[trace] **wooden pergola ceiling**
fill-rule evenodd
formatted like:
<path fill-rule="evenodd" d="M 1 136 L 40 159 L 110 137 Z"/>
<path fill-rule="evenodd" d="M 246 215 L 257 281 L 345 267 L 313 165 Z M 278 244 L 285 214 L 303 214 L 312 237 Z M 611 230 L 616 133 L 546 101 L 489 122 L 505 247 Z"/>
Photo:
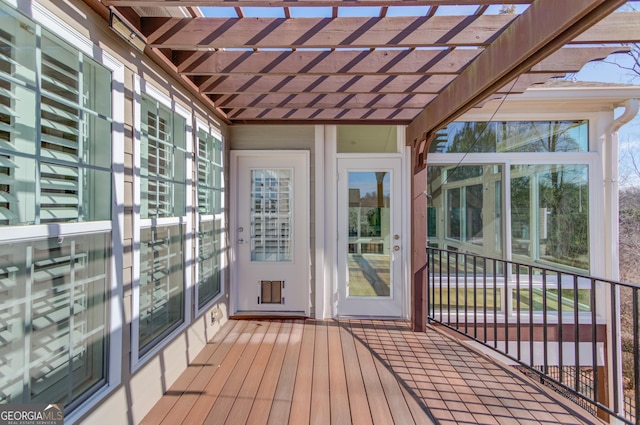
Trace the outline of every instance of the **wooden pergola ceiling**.
<path fill-rule="evenodd" d="M 515 14 L 498 13 L 504 3 L 491 0 L 104 0 L 85 0 L 95 8 L 106 6 L 131 26 L 147 44 L 146 52 L 178 76 L 192 91 L 197 92 L 229 123 L 295 122 L 299 123 L 352 122 L 409 124 L 409 140 L 423 139 L 435 129 L 491 96 L 524 91 L 527 87 L 580 69 L 585 63 L 626 49 L 619 43 L 640 41 L 640 12 L 613 12 L 625 0 L 512 0 L 505 3 L 515 5 Z"/>

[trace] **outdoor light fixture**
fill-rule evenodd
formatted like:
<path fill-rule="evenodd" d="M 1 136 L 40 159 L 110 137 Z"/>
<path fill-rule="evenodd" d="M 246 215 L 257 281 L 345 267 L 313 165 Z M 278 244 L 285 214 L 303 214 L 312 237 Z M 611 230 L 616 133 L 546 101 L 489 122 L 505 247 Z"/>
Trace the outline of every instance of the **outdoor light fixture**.
<path fill-rule="evenodd" d="M 146 44 L 145 42 L 138 33 L 133 30 L 116 14 L 111 9 L 110 14 L 110 27 L 123 38 L 131 44 L 138 50 L 143 53 Z"/>

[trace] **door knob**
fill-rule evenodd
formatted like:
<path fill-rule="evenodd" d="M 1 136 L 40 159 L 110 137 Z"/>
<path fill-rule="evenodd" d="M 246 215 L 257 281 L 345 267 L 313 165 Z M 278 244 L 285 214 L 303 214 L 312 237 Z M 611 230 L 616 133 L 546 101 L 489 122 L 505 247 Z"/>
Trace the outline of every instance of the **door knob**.
<path fill-rule="evenodd" d="M 238 244 L 244 244 L 245 242 L 243 238 L 239 238 L 238 240 Z"/>
<path fill-rule="evenodd" d="M 400 250 L 400 246 L 397 245 L 393 247 L 394 252 L 395 251 L 399 251 Z"/>

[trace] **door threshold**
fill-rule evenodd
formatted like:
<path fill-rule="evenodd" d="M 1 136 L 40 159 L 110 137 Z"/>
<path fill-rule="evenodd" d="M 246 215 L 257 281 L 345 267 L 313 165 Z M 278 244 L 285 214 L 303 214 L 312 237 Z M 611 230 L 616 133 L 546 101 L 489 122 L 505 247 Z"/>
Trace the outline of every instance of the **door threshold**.
<path fill-rule="evenodd" d="M 408 319 L 404 317 L 400 316 L 380 316 L 358 315 L 337 315 L 338 320 L 339 319 L 364 320 L 369 320 L 392 321 L 408 321 Z"/>
<path fill-rule="evenodd" d="M 271 319 L 299 319 L 304 320 L 309 318 L 304 312 L 300 311 L 294 311 L 290 312 L 286 311 L 282 312 L 278 311 L 239 311 L 229 317 L 230 319 L 239 320 L 249 320 L 262 319 L 266 320 Z"/>

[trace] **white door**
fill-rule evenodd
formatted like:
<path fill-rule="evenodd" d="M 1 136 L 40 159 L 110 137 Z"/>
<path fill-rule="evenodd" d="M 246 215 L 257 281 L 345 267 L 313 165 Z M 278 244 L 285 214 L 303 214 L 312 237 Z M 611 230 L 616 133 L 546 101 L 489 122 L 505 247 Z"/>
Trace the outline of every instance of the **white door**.
<path fill-rule="evenodd" d="M 338 159 L 338 166 L 338 292 L 338 316 L 391 317 L 403 317 L 404 293 L 402 279 L 402 259 L 404 243 L 401 233 L 401 161 L 398 157 L 384 159 Z"/>
<path fill-rule="evenodd" d="M 232 277 L 232 283 L 235 295 L 235 312 L 292 312 L 308 315 L 310 294 L 309 235 L 309 154 L 305 151 L 231 151 L 233 174 L 232 180 L 232 204 L 236 208 L 231 211 L 232 225 L 230 231 L 235 260 Z"/>

